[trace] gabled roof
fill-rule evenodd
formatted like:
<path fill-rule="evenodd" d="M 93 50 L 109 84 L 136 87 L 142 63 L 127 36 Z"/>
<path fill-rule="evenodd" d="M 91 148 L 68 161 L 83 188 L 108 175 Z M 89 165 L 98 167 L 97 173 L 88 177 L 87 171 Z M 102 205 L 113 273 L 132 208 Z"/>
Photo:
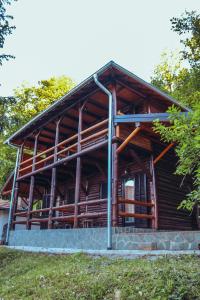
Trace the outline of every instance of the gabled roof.
<path fill-rule="evenodd" d="M 35 129 L 40 127 L 57 116 L 62 113 L 64 109 L 73 105 L 77 102 L 81 100 L 90 93 L 94 92 L 98 88 L 94 82 L 93 75 L 96 74 L 98 75 L 100 81 L 104 84 L 108 83 L 111 78 L 114 78 L 123 82 L 123 83 L 132 87 L 139 93 L 152 97 L 159 101 L 163 101 L 169 105 L 175 104 L 175 105 L 180 107 L 184 111 L 189 111 L 189 108 L 182 105 L 177 101 L 171 97 L 145 81 L 138 77 L 134 74 L 112 61 L 111 61 L 86 79 L 71 90 L 65 95 L 45 110 L 40 113 L 21 128 L 10 137 L 5 143 L 10 143 L 14 145 L 17 139 L 20 139 L 27 136 L 29 134 Z"/>

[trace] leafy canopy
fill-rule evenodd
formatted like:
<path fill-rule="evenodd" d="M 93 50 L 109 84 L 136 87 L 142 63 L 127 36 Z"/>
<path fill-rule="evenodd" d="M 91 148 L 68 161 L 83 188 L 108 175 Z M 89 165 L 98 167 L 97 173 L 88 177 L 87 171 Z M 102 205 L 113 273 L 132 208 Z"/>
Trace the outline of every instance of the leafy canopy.
<path fill-rule="evenodd" d="M 10 22 L 13 18 L 13 16 L 9 15 L 6 14 L 6 5 L 9 5 L 14 1 L 10 0 L 0 0 L 0 49 L 4 49 L 3 48 L 5 41 L 6 36 L 10 35 L 13 31 L 15 28 L 15 26 L 11 26 Z M 5 60 L 10 60 L 8 59 L 13 58 L 15 57 L 9 54 L 5 54 L 1 52 L 0 55 L 0 65 L 2 65 L 4 59 Z"/>
<path fill-rule="evenodd" d="M 182 53 L 183 59 L 188 60 L 192 67 L 193 66 L 199 66 L 200 62 L 200 15 L 193 11 L 189 12 L 187 11 L 179 18 L 175 17 L 171 19 L 172 27 L 172 31 L 177 32 L 180 36 L 184 36 L 183 37 L 180 42 L 184 45 L 184 50 L 180 52 Z"/>
<path fill-rule="evenodd" d="M 167 127 L 157 121 L 155 124 L 155 130 L 160 133 L 163 140 L 167 142 L 175 141 L 177 144 L 175 150 L 179 159 L 179 162 L 175 173 L 185 176 L 190 175 L 193 177 L 194 189 L 188 195 L 187 199 L 183 201 L 181 206 L 190 210 L 197 202 L 200 203 L 200 79 L 200 16 L 195 12 L 184 12 L 186 13 L 179 18 L 172 18 L 172 29 L 184 38 L 180 41 L 184 46 L 184 50 L 181 51 L 179 55 L 171 53 L 169 54 L 165 53 L 163 54 L 161 64 L 156 67 L 152 79 L 152 83 L 177 99 L 183 104 L 193 109 L 192 110 L 187 117 L 182 116 L 180 117 L 178 109 L 173 106 L 168 111 L 170 114 L 171 126 Z M 184 62 L 189 63 L 189 67 L 183 67 Z"/>
<path fill-rule="evenodd" d="M 15 160 L 16 150 L 8 146 L 3 144 L 6 138 L 8 137 L 35 116 L 56 101 L 65 94 L 72 88 L 76 85 L 73 80 L 66 76 L 62 76 L 60 77 L 53 77 L 47 80 L 43 80 L 39 81 L 37 86 L 29 86 L 24 84 L 20 87 L 14 91 L 14 97 L 10 98 L 4 98 L 0 99 L 0 111 L 2 114 L 0 121 L 1 130 L 0 137 L 0 163 L 1 167 L 0 178 L 0 186 L 5 182 L 6 178 L 13 168 Z"/>

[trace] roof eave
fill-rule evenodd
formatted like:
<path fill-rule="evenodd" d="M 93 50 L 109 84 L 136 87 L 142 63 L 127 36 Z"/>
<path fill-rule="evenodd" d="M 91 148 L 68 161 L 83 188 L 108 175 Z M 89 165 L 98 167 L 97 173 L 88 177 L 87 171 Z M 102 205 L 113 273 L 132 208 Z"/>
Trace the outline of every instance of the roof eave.
<path fill-rule="evenodd" d="M 62 97 L 56 101 L 50 106 L 41 112 L 36 116 L 33 118 L 23 126 L 17 131 L 13 134 L 5 141 L 4 140 L 4 144 L 7 144 L 12 145 L 16 147 L 18 147 L 20 146 L 13 143 L 12 144 L 12 139 L 13 139 L 29 126 L 31 124 L 32 124 L 37 121 L 40 120 L 41 116 L 50 111 L 54 108 L 56 107 L 68 97 L 69 97 L 80 89 L 92 82 L 94 80 L 93 77 L 94 74 L 98 74 L 99 76 L 115 64 L 113 61 L 111 61 L 109 62 L 97 71 L 95 72 L 79 84 L 72 89 L 66 94 Z"/>
<path fill-rule="evenodd" d="M 188 112 L 192 110 L 181 104 L 170 96 L 163 92 L 158 89 L 149 83 L 140 78 L 133 73 L 122 67 L 113 61 L 110 61 L 105 65 L 97 71 L 91 75 L 71 90 L 65 95 L 58 100 L 56 101 L 50 106 L 46 109 L 41 112 L 22 127 L 8 138 L 4 143 L 7 144 L 11 145 L 15 147 L 19 147 L 19 145 L 17 145 L 12 141 L 20 134 L 32 124 L 32 126 L 35 122 L 39 121 L 44 114 L 50 112 L 50 111 L 58 106 L 64 101 L 72 95 L 89 84 L 93 81 L 93 75 L 96 74 L 99 76 L 103 73 L 109 69 L 114 68 L 121 72 L 125 73 L 126 75 L 131 77 L 143 85 L 148 89 L 150 89 L 156 93 L 170 102 L 178 106 L 184 110 Z"/>

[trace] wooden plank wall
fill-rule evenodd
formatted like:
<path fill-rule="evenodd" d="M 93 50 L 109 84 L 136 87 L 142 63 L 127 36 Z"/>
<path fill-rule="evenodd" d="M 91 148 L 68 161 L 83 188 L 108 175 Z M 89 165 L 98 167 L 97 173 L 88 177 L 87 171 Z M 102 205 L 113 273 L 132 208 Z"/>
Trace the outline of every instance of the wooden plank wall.
<path fill-rule="evenodd" d="M 174 175 L 175 168 L 177 163 L 177 159 L 175 157 L 174 150 L 171 150 L 156 164 L 155 169 L 157 186 L 158 208 L 158 225 L 159 229 L 174 230 L 187 230 L 196 229 L 195 212 L 191 216 L 189 212 L 182 209 L 177 209 L 181 201 L 185 198 L 186 194 L 190 191 L 191 185 L 191 179 L 186 179 L 181 187 L 182 177 L 180 176 Z M 154 146 L 154 150 L 157 155 L 164 149 L 159 146 Z"/>
<path fill-rule="evenodd" d="M 95 200 L 99 199 L 100 195 L 100 184 L 107 181 L 107 177 L 103 177 L 97 170 L 88 180 L 88 186 L 89 184 L 88 192 L 87 196 L 82 188 L 81 190 L 80 195 L 80 202 L 87 201 Z M 123 180 L 125 177 L 129 178 L 133 177 L 136 172 L 141 172 L 141 170 L 135 162 L 131 163 L 131 160 L 128 164 L 124 161 L 120 162 L 119 170 L 118 193 L 118 197 L 123 197 Z M 107 203 L 102 203 L 100 204 L 96 204 L 85 206 L 81 206 L 79 209 L 79 213 L 92 212 L 102 212 L 107 211 Z M 106 226 L 106 216 L 95 219 L 88 221 L 89 226 L 93 227 L 98 226 Z M 74 183 L 71 179 L 66 184 L 65 188 L 68 187 L 69 189 L 74 187 Z M 147 193 L 150 201 L 150 184 L 147 179 Z M 81 219 L 79 222 L 79 227 L 85 227 L 86 221 Z M 143 160 L 148 168 L 149 166 L 149 160 L 146 156 Z M 118 222 L 118 226 L 123 226 L 123 220 L 119 216 Z M 83 186 L 86 187 L 86 180 L 83 175 L 81 182 Z M 62 199 L 60 201 L 60 205 L 67 204 L 67 202 Z M 142 227 L 148 227 L 148 222 L 145 221 Z M 63 192 L 64 191 L 64 186 L 58 188 Z M 60 213 L 60 215 L 69 215 L 69 211 L 68 213 Z M 107 174 L 107 169 L 105 169 L 105 174 Z"/>

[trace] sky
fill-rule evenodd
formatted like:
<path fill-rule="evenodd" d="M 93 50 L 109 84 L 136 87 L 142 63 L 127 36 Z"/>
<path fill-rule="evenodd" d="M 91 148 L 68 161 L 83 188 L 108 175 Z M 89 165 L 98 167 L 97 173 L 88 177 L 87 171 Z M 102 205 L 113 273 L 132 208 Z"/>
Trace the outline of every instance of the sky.
<path fill-rule="evenodd" d="M 149 81 L 155 67 L 160 61 L 161 54 L 165 49 L 175 50 L 180 48 L 179 36 L 171 30 L 170 18 L 179 16 L 186 10 L 200 10 L 200 0 L 118 0 L 17 0 L 8 9 L 8 13 L 14 16 L 14 23 L 17 29 L 7 38 L 3 53 L 12 54 L 17 58 L 4 63 L 0 70 L 0 95 L 5 96 L 12 95 L 14 89 L 18 87 L 24 82 L 36 85 L 39 80 L 57 76 L 66 75 L 72 78 L 77 84 L 93 73 L 109 61 L 113 60 L 145 80 Z"/>

